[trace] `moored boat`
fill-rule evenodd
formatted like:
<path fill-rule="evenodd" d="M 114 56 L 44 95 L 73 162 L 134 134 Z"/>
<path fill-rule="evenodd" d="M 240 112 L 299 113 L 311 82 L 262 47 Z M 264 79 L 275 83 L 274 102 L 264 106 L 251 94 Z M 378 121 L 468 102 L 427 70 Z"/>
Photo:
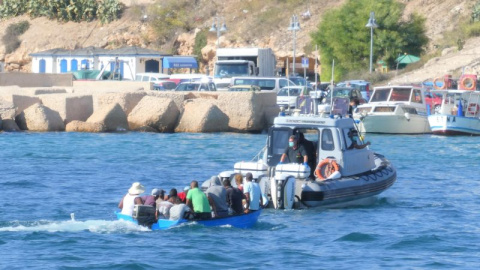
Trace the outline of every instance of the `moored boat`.
<path fill-rule="evenodd" d="M 375 87 L 369 102 L 366 104 L 360 105 L 354 110 L 353 118 L 359 122 L 358 126 L 361 133 L 366 133 L 407 134 L 419 134 L 431 132 L 427 116 L 427 108 L 425 100 L 424 89 L 411 86 L 383 86 L 381 87 Z"/>
<path fill-rule="evenodd" d="M 354 136 L 358 134 L 355 123 L 352 118 L 347 118 L 339 116 L 325 117 L 314 115 L 295 115 L 275 118 L 274 125 L 270 128 L 266 148 L 256 161 L 235 163 L 234 171 L 225 171 L 220 174 L 220 178 L 231 178 L 236 172 L 244 175 L 249 172 L 253 174 L 253 177 L 269 200 L 269 206 L 279 209 L 303 208 L 323 206 L 328 207 L 340 206 L 346 203 L 354 203 L 365 198 L 375 196 L 392 186 L 396 179 L 396 171 L 392 164 L 383 156 L 374 152 L 360 142 L 361 147 L 354 147 Z M 309 158 L 315 169 L 316 174 L 312 175 L 313 169 L 303 164 L 279 164 L 280 159 L 288 145 L 288 138 L 292 135 L 304 138 L 303 144 L 308 142 L 313 146 L 313 155 Z"/>
<path fill-rule="evenodd" d="M 158 219 L 156 222 L 148 224 L 143 222 L 137 218 L 119 213 L 120 212 L 115 212 L 118 220 L 124 220 L 149 227 L 153 230 L 163 230 L 167 229 L 186 223 L 195 223 L 200 224 L 206 227 L 226 226 L 228 225 L 233 227 L 245 229 L 254 226 L 258 219 L 261 214 L 262 210 L 261 209 L 256 211 L 252 211 L 248 214 L 234 215 L 230 215 L 226 217 L 208 219 L 206 220 L 198 220 L 194 219 L 192 220 L 182 219 L 178 220 Z"/>
<path fill-rule="evenodd" d="M 441 106 L 439 111 L 429 116 L 428 119 L 433 134 L 442 135 L 480 135 L 480 91 L 464 90 L 432 90 L 432 92 L 442 94 L 443 97 Z"/>

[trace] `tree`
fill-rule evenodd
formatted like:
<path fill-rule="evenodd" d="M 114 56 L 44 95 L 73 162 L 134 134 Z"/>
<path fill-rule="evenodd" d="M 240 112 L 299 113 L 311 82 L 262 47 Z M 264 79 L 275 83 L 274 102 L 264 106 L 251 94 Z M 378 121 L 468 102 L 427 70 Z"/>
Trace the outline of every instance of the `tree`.
<path fill-rule="evenodd" d="M 322 80 L 329 80 L 332 68 L 332 60 L 335 60 L 335 81 L 347 73 L 353 71 L 367 70 L 369 66 L 370 48 L 370 29 L 365 26 L 368 20 L 370 12 L 374 11 L 378 28 L 374 29 L 373 63 L 378 59 L 383 59 L 389 66 L 394 66 L 394 61 L 400 52 L 418 55 L 424 52 L 424 48 L 428 41 L 425 32 L 425 19 L 417 15 L 413 15 L 406 21 L 401 21 L 405 5 L 393 0 L 348 0 L 348 2 L 340 8 L 327 13 L 319 25 L 317 31 L 311 34 L 313 42 L 319 46 L 322 64 Z"/>

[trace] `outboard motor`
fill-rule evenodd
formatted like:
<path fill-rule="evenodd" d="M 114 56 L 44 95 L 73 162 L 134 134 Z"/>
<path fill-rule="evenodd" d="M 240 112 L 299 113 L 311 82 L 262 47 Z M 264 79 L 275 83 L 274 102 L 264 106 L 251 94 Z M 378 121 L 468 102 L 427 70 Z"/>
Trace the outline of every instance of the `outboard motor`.
<path fill-rule="evenodd" d="M 149 228 L 156 222 L 155 214 L 156 208 L 152 206 L 148 205 L 135 205 L 134 208 L 132 217 L 137 221 L 139 225 L 145 226 Z"/>
<path fill-rule="evenodd" d="M 270 187 L 271 192 L 272 202 L 275 209 L 292 209 L 294 204 L 295 194 L 295 184 L 296 180 L 293 176 L 285 174 L 276 174 L 274 178 L 271 182 L 271 189 Z"/>
<path fill-rule="evenodd" d="M 310 174 L 310 168 L 301 164 L 295 164 L 280 164 L 276 166 L 275 175 L 271 181 L 271 186 L 270 190 L 273 204 L 275 209 L 291 209 L 294 207 L 296 191 L 296 180 L 299 179 L 305 180 Z"/>

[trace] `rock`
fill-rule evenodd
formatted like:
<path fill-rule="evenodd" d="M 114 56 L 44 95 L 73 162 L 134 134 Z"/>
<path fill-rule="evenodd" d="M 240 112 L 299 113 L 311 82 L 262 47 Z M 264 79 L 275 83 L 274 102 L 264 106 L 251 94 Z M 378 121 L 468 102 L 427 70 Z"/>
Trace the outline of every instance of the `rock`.
<path fill-rule="evenodd" d="M 267 122 L 274 121 L 271 119 L 265 119 L 265 109 L 271 107 L 276 107 L 276 93 L 272 92 L 257 93 L 255 92 L 227 92 L 217 96 L 219 107 L 229 118 L 229 129 L 234 131 L 245 132 L 256 132 L 264 130 L 267 126 Z M 270 111 L 275 109 L 268 109 L 270 118 L 274 112 Z"/>
<path fill-rule="evenodd" d="M 210 100 L 200 100 L 192 100 L 186 101 L 184 107 L 184 111 L 181 116 L 179 123 L 175 130 L 177 132 L 189 132 L 193 133 L 206 132 L 223 132 L 228 131 L 228 117 L 215 105 L 216 101 Z"/>
<path fill-rule="evenodd" d="M 14 119 L 4 119 L 2 122 L 2 127 L 3 131 L 8 132 L 16 132 L 21 131 Z"/>
<path fill-rule="evenodd" d="M 64 131 L 65 127 L 64 123 L 58 112 L 54 111 L 40 103 L 36 103 L 26 109 L 20 114 L 16 117 L 16 121 L 21 130 L 38 131 Z"/>
<path fill-rule="evenodd" d="M 137 105 L 128 116 L 128 123 L 131 130 L 136 130 L 142 127 L 148 126 L 155 129 L 160 132 L 173 132 L 180 112 L 177 106 L 172 99 L 155 97 L 153 96 L 145 96 Z"/>
<path fill-rule="evenodd" d="M 11 102 L 1 99 L 0 100 L 0 119 L 13 119 L 15 116 L 15 111 L 16 113 L 15 106 L 12 102 Z"/>
<path fill-rule="evenodd" d="M 97 110 L 105 106 L 109 107 L 113 104 L 118 103 L 125 112 L 127 116 L 138 103 L 146 94 L 143 90 L 138 92 L 129 92 L 113 93 L 109 93 L 103 94 L 98 96 L 98 106 L 93 108 Z"/>
<path fill-rule="evenodd" d="M 88 132 L 95 133 L 104 132 L 106 131 L 106 127 L 101 123 L 94 123 L 86 122 L 75 120 L 73 120 L 66 125 L 66 131 L 69 132 Z"/>
<path fill-rule="evenodd" d="M 93 123 L 98 123 L 102 124 L 106 127 L 106 131 L 123 131 L 128 130 L 128 125 L 127 116 L 120 105 L 117 103 L 107 106 L 105 106 L 98 110 L 93 112 L 93 114 L 88 118 L 86 122 Z"/>
<path fill-rule="evenodd" d="M 93 112 L 93 99 L 91 95 L 62 94 L 52 94 L 48 95 L 40 95 L 40 98 L 43 104 L 59 112 L 61 116 L 65 123 L 75 120 L 82 121 L 86 121 Z"/>
<path fill-rule="evenodd" d="M 134 129 L 134 131 L 139 132 L 149 132 L 156 133 L 159 131 L 157 130 L 156 129 L 149 126 L 144 126 Z"/>

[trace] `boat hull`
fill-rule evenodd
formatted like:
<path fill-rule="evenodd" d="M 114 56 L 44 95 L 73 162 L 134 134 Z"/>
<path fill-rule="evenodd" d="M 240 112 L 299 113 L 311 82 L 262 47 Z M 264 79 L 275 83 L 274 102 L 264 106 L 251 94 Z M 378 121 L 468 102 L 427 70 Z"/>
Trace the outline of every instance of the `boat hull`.
<path fill-rule="evenodd" d="M 373 115 L 369 114 L 369 115 L 360 117 L 356 116 L 356 120 L 360 120 L 358 126 L 360 132 L 365 133 L 373 133 L 396 134 L 415 134 L 432 133 L 428 122 L 427 116 L 421 115 L 410 115 L 408 120 L 402 113 L 401 115 L 395 114 L 388 115 L 386 114 L 379 114 Z"/>
<path fill-rule="evenodd" d="M 183 219 L 177 220 L 173 220 L 159 219 L 156 223 L 152 224 L 151 229 L 154 230 L 163 230 L 171 228 L 179 225 L 185 223 L 194 223 L 200 224 L 206 227 L 226 226 L 228 225 L 233 227 L 245 229 L 254 226 L 258 219 L 262 211 L 261 208 L 260 210 L 251 212 L 247 214 L 237 215 L 230 216 L 221 218 L 216 218 L 205 220 L 187 220 Z M 138 224 L 138 222 L 130 216 L 124 215 L 116 211 L 117 219 L 129 221 Z"/>
<path fill-rule="evenodd" d="M 440 114 L 436 114 L 428 117 L 429 123 L 432 130 L 433 134 L 442 135 L 480 135 L 480 119 L 475 117 L 467 117 L 450 115 Z"/>

